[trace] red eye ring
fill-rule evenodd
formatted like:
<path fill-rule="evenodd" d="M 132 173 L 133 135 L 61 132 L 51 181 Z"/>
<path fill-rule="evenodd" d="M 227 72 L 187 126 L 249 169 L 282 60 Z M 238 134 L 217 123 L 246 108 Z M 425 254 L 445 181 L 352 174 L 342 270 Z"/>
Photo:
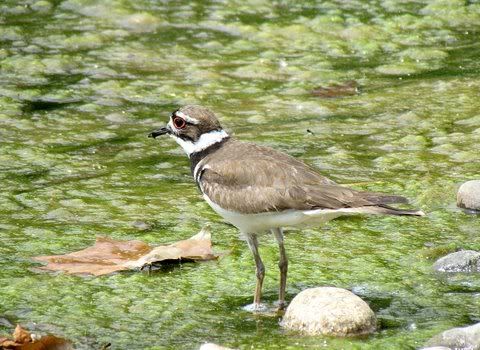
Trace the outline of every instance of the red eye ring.
<path fill-rule="evenodd" d="M 181 129 L 185 128 L 186 124 L 186 122 L 183 118 L 177 117 L 176 116 L 173 120 L 173 125 L 174 123 L 175 128 L 180 129 Z"/>

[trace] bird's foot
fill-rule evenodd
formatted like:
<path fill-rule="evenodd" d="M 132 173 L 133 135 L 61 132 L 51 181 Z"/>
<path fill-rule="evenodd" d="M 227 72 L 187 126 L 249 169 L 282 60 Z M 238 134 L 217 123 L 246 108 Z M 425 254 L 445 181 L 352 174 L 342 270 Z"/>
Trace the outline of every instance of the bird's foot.
<path fill-rule="evenodd" d="M 152 263 L 146 263 L 140 267 L 140 271 L 142 271 L 147 270 L 149 274 L 150 273 L 152 272 Z"/>
<path fill-rule="evenodd" d="M 254 313 L 264 313 L 268 311 L 269 311 L 269 309 L 268 305 L 261 303 L 254 303 L 247 305 L 242 308 L 245 312 L 246 311 Z"/>
<path fill-rule="evenodd" d="M 279 316 L 283 316 L 285 313 L 287 304 L 283 301 L 283 302 L 278 301 L 276 304 L 277 304 L 276 314 Z"/>

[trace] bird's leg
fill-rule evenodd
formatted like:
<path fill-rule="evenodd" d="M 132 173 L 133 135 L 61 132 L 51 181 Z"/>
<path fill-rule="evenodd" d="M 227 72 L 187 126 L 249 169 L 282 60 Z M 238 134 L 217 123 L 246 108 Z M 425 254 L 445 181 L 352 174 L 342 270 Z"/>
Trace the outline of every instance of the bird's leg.
<path fill-rule="evenodd" d="M 263 282 L 265 272 L 265 268 L 260 256 L 258 249 L 258 242 L 256 234 L 246 234 L 247 242 L 252 253 L 253 254 L 256 266 L 256 285 L 254 299 L 254 305 L 255 309 L 259 309 Z"/>
<path fill-rule="evenodd" d="M 284 245 L 284 241 L 283 232 L 281 228 L 273 228 L 272 231 L 274 235 L 279 246 L 280 257 L 278 265 L 280 270 L 280 276 L 279 299 L 279 308 L 280 310 L 284 309 L 285 305 L 285 297 L 287 276 L 288 266 L 288 260 L 285 249 Z"/>

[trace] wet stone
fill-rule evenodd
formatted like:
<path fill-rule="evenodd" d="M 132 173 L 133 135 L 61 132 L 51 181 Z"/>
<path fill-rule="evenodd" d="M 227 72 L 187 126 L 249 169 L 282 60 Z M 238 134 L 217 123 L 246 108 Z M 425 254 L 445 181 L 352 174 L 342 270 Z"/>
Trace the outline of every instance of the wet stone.
<path fill-rule="evenodd" d="M 461 208 L 469 209 L 473 210 L 480 211 L 480 180 L 472 180 L 466 182 L 460 186 L 457 195 L 457 206 Z"/>
<path fill-rule="evenodd" d="M 452 253 L 437 260 L 433 266 L 435 271 L 442 272 L 480 272 L 480 253 L 472 250 L 463 250 L 458 252 Z"/>
<path fill-rule="evenodd" d="M 348 290 L 331 287 L 319 287 L 305 290 L 298 294 L 292 301 L 288 307 L 282 322 L 282 326 L 290 330 L 293 330 L 310 335 L 325 335 L 341 337 L 365 335 L 374 332 L 376 328 L 376 319 L 375 315 L 366 302 Z"/>
<path fill-rule="evenodd" d="M 427 346 L 433 347 L 438 349 L 442 349 L 447 348 L 447 349 L 468 350 L 476 350 L 480 349 L 480 323 L 471 326 L 455 328 L 445 331 L 437 335 L 432 338 L 427 342 Z"/>

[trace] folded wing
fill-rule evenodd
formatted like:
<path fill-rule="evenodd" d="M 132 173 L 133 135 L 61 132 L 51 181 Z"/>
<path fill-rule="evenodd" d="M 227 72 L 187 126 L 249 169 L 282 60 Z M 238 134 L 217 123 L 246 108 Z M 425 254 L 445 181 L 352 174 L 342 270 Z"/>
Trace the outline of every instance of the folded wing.
<path fill-rule="evenodd" d="M 406 198 L 399 196 L 392 196 L 384 194 L 358 191 L 340 186 L 331 180 L 319 174 L 302 162 L 283 153 L 252 144 L 238 142 L 230 146 L 240 146 L 245 152 L 236 152 L 236 159 L 229 159 L 219 154 L 215 162 L 209 162 L 209 166 L 203 169 L 198 179 L 203 192 L 211 200 L 223 208 L 228 210 L 247 214 L 286 210 L 290 209 L 301 210 L 331 209 L 370 207 L 378 207 L 379 213 L 405 215 L 412 215 L 413 211 L 396 210 L 387 205 L 391 203 L 407 202 Z"/>

